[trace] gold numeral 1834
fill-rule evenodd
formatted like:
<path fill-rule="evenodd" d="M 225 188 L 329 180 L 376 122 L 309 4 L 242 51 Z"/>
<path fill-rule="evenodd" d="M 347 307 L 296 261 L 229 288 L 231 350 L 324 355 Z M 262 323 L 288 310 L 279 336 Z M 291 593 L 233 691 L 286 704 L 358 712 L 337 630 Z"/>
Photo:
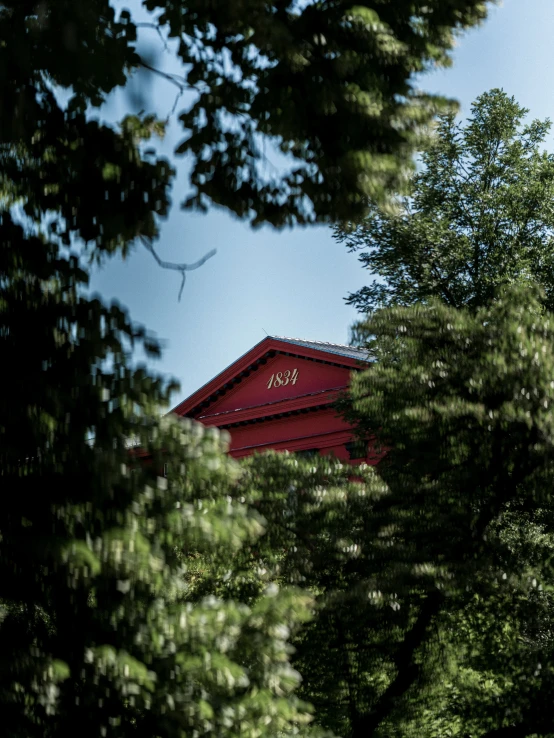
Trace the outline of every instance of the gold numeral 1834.
<path fill-rule="evenodd" d="M 272 374 L 267 384 L 268 389 L 281 387 L 282 386 L 287 386 L 290 382 L 290 384 L 295 385 L 298 379 L 299 375 L 298 371 L 295 367 L 293 370 L 286 370 L 283 372 L 279 372 Z"/>

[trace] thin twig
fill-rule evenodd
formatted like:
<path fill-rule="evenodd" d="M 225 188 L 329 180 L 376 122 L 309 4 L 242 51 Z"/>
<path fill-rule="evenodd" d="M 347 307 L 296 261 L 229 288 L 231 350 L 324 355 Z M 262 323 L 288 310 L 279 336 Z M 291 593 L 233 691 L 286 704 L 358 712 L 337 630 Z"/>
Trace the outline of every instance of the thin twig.
<path fill-rule="evenodd" d="M 184 90 L 182 89 L 178 91 L 176 96 L 171 110 L 167 117 L 167 121 L 168 123 L 170 119 L 175 112 L 178 103 L 183 94 Z"/>
<path fill-rule="evenodd" d="M 154 23 L 146 22 L 139 22 L 134 24 L 138 29 L 139 27 L 146 28 L 151 28 L 157 32 L 163 44 L 165 52 L 169 50 L 167 40 L 163 35 L 158 25 Z"/>
<path fill-rule="evenodd" d="M 145 69 L 159 76 L 175 85 L 178 89 L 178 91 L 171 109 L 166 118 L 166 122 L 168 122 L 175 111 L 178 103 L 184 92 L 188 89 L 193 89 L 193 87 L 187 83 L 186 79 L 182 76 L 162 71 L 150 65 L 142 59 L 140 59 L 140 65 Z"/>
<path fill-rule="evenodd" d="M 145 237 L 141 237 L 140 239 L 145 247 L 152 255 L 160 267 L 180 272 L 181 274 L 182 280 L 178 296 L 180 302 L 186 279 L 186 272 L 197 269 L 202 266 L 205 262 L 216 254 L 216 249 L 213 249 L 196 262 L 189 264 L 184 263 L 180 264 L 163 260 L 160 257 L 157 253 L 151 241 Z"/>
<path fill-rule="evenodd" d="M 176 74 L 169 73 L 152 66 L 140 58 L 140 66 L 160 76 L 178 87 L 181 92 L 183 92 L 187 89 L 193 89 L 193 87 L 187 83 L 186 78 Z"/>

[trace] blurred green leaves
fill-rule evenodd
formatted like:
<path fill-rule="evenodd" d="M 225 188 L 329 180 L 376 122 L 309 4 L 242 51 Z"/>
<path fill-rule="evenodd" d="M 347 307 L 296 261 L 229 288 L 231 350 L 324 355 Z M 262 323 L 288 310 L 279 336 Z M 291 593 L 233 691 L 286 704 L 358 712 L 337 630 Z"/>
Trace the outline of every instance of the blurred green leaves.
<path fill-rule="evenodd" d="M 114 254 L 127 255 L 139 240 L 152 244 L 168 211 L 174 170 L 147 142 L 164 134 L 166 121 L 153 114 L 128 116 L 114 128 L 95 119 L 93 111 L 144 62 L 137 50 L 137 29 L 131 13 L 102 0 L 5 1 L 0 10 L 0 322 L 3 387 L 0 404 L 2 514 L 0 518 L 0 708 L 3 730 L 12 738 L 240 736 L 244 738 L 322 733 L 308 725 L 312 710 L 295 693 L 301 678 L 291 664 L 291 638 L 313 613 L 315 596 L 330 593 L 329 618 L 359 600 L 359 566 L 369 565 L 371 583 L 361 612 L 378 635 L 381 613 L 393 613 L 391 649 L 418 618 L 440 566 L 410 572 L 419 590 L 411 609 L 397 608 L 397 589 L 380 586 L 372 556 L 382 563 L 393 541 L 394 527 L 386 527 L 371 552 L 364 545 L 383 519 L 376 511 L 390 493 L 376 476 L 360 469 L 363 486 L 350 478 L 350 471 L 323 461 L 318 467 L 275 456 L 242 470 L 226 455 L 225 437 L 179 419 L 160 419 L 175 386 L 132 362 L 135 346 L 154 356 L 160 348 L 120 307 L 86 295 L 88 276 L 82 255 L 97 261 Z M 352 8 L 340 2 L 298 4 L 247 0 L 219 3 L 191 0 L 148 0 L 143 5 L 162 34 L 178 41 L 177 55 L 195 99 L 179 116 L 184 135 L 177 151 L 191 163 L 189 208 L 223 207 L 253 223 L 280 225 L 353 218 L 365 212 L 369 198 L 382 201 L 402 186 L 414 152 L 434 114 L 447 101 L 415 93 L 411 78 L 429 65 L 446 63 L 456 33 L 484 18 L 486 3 L 474 0 L 380 3 Z M 345 677 L 331 685 L 318 667 L 303 692 L 323 709 L 320 723 L 343 730 L 342 706 L 329 722 L 336 694 L 344 702 Z M 292 171 L 264 176 L 266 142 L 289 158 Z M 395 678 L 388 650 L 369 691 L 378 697 Z M 298 639 L 298 664 L 313 665 L 306 644 L 318 630 L 316 626 Z M 347 647 L 331 639 L 326 655 L 350 653 L 352 633 L 346 628 Z M 314 528 L 301 526 L 288 544 L 298 505 Z M 169 459 L 171 472 L 167 480 L 158 474 Z M 310 535 L 318 538 L 315 559 Z M 310 585 L 313 597 L 297 587 Z"/>

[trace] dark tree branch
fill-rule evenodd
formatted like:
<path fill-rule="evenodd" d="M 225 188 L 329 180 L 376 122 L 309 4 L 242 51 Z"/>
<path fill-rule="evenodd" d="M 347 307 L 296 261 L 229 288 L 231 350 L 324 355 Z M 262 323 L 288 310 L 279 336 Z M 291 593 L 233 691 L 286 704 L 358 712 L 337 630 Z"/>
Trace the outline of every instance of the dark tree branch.
<path fill-rule="evenodd" d="M 431 265 L 434 273 L 443 291 L 443 294 L 447 301 L 452 307 L 457 308 L 459 307 L 455 298 L 448 286 L 448 282 L 441 276 L 440 271 L 433 261 Z"/>
<path fill-rule="evenodd" d="M 216 254 L 216 249 L 212 249 L 196 262 L 189 264 L 184 263 L 180 264 L 163 260 L 160 257 L 155 250 L 151 241 L 145 237 L 141 237 L 141 240 L 146 249 L 150 252 L 160 267 L 171 270 L 181 272 L 182 280 L 178 296 L 178 300 L 180 301 L 185 284 L 186 278 L 186 272 L 197 269 L 202 266 L 205 262 Z"/>
<path fill-rule="evenodd" d="M 420 611 L 413 626 L 406 634 L 394 657 L 394 661 L 397 668 L 396 676 L 371 711 L 359 717 L 356 724 L 352 726 L 352 738 L 369 738 L 373 736 L 378 727 L 397 705 L 398 701 L 418 679 L 420 672 L 420 668 L 415 662 L 415 657 L 418 650 L 425 641 L 429 628 L 434 618 L 439 612 L 443 597 L 439 591 L 435 590 L 429 594 L 422 604 Z"/>

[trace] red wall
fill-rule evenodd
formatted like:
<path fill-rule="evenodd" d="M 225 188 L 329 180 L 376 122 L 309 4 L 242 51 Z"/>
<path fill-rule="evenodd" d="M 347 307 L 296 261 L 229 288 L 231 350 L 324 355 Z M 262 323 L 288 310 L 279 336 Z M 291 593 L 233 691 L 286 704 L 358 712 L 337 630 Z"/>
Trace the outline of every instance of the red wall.
<path fill-rule="evenodd" d="M 337 433 L 346 438 L 345 442 L 350 438 L 351 430 L 347 423 L 337 416 L 333 409 L 324 409 L 303 415 L 295 415 L 284 418 L 270 419 L 261 422 L 229 429 L 232 436 L 231 453 L 242 450 L 246 447 L 274 445 L 278 444 L 290 449 L 300 450 L 331 445 Z"/>

